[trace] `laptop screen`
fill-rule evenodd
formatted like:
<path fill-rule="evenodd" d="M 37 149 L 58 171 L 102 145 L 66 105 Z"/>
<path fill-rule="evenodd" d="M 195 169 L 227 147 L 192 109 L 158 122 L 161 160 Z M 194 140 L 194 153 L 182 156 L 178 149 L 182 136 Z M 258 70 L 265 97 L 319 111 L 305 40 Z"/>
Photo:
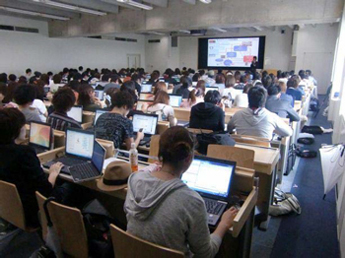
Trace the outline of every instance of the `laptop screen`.
<path fill-rule="evenodd" d="M 219 88 L 217 87 L 206 87 L 205 91 L 205 95 L 208 91 L 213 90 L 219 91 Z"/>
<path fill-rule="evenodd" d="M 100 90 L 95 90 L 95 98 L 96 96 L 99 100 L 103 101 L 104 97 L 104 91 Z"/>
<path fill-rule="evenodd" d="M 156 129 L 158 121 L 158 115 L 137 114 L 136 114 L 134 114 L 133 117 L 133 131 L 135 132 L 139 132 L 139 131 L 142 127 L 143 129 L 144 134 L 154 135 L 156 133 Z"/>
<path fill-rule="evenodd" d="M 152 101 L 138 101 L 137 103 L 136 110 L 140 110 L 141 111 L 144 104 L 146 104 L 146 108 L 154 102 Z"/>
<path fill-rule="evenodd" d="M 210 195 L 226 198 L 229 196 L 229 191 L 231 179 L 235 168 L 235 163 L 224 161 L 212 159 L 205 158 L 195 157 L 190 167 L 187 171 L 183 173 L 181 180 L 186 184 L 192 189 L 198 192 Z"/>
<path fill-rule="evenodd" d="M 96 141 L 95 140 L 94 147 L 94 148 L 92 156 L 92 162 L 97 169 L 100 173 L 101 174 L 102 172 L 105 155 L 106 152 L 104 148 Z"/>
<path fill-rule="evenodd" d="M 170 106 L 175 107 L 180 107 L 182 100 L 182 96 L 174 95 L 169 95 L 170 99 Z"/>
<path fill-rule="evenodd" d="M 93 133 L 88 132 L 80 130 L 72 129 L 68 128 L 66 132 L 66 154 L 68 154 L 85 158 L 91 159 L 92 157 L 94 145 L 95 137 Z"/>
<path fill-rule="evenodd" d="M 152 91 L 152 84 L 142 84 L 141 87 L 141 92 L 146 93 L 151 93 Z"/>
<path fill-rule="evenodd" d="M 30 126 L 29 143 L 32 144 L 49 149 L 51 145 L 52 134 L 52 130 L 50 125 L 41 123 L 32 122 L 31 121 Z"/>
<path fill-rule="evenodd" d="M 96 110 L 95 114 L 94 123 L 95 126 L 97 121 L 100 116 L 101 115 L 105 113 L 107 113 L 110 111 L 102 110 Z"/>
<path fill-rule="evenodd" d="M 74 106 L 74 108 L 73 106 L 69 112 L 67 112 L 67 114 L 68 116 L 76 120 L 77 122 L 82 123 L 82 114 L 83 110 L 82 106 Z"/>

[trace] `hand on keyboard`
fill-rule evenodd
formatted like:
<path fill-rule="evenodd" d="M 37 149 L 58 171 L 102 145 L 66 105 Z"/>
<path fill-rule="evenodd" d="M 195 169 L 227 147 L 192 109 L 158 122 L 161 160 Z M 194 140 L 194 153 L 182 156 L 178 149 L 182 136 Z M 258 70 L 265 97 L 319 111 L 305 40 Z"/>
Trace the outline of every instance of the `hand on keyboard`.
<path fill-rule="evenodd" d="M 220 224 L 222 224 L 228 229 L 230 229 L 233 225 L 233 221 L 236 216 L 238 212 L 238 209 L 234 207 L 231 207 L 231 208 L 224 212 L 224 213 L 221 219 Z"/>
<path fill-rule="evenodd" d="M 57 173 L 58 174 L 60 173 L 61 169 L 64 165 L 60 162 L 58 162 L 54 164 L 49 168 L 49 174 Z"/>

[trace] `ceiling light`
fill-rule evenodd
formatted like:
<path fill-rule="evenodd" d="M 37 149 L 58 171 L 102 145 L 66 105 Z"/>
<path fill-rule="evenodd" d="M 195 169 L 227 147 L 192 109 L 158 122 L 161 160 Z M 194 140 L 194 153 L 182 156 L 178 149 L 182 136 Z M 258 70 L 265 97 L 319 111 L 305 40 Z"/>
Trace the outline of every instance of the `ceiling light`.
<path fill-rule="evenodd" d="M 179 30 L 179 32 L 189 34 L 191 34 L 191 31 L 187 30 Z"/>
<path fill-rule="evenodd" d="M 90 9 L 77 6 L 63 3 L 51 1 L 52 0 L 34 0 L 32 1 L 36 2 L 60 8 L 62 8 L 77 11 L 90 14 L 102 16 L 107 15 L 107 13 Z"/>
<path fill-rule="evenodd" d="M 150 31 L 149 34 L 160 35 L 166 35 L 163 33 L 154 31 Z"/>
<path fill-rule="evenodd" d="M 212 3 L 212 0 L 201 0 L 199 1 L 205 4 L 209 4 Z"/>
<path fill-rule="evenodd" d="M 227 31 L 227 30 L 220 28 L 217 27 L 214 27 L 210 28 L 210 29 L 224 33 L 228 32 Z"/>
<path fill-rule="evenodd" d="M 10 7 L 0 6 L 0 10 L 2 10 L 10 12 L 22 14 L 34 16 L 48 18 L 58 20 L 67 21 L 71 19 L 67 17 L 53 15 L 41 13 L 30 11 L 18 9 L 12 8 Z"/>
<path fill-rule="evenodd" d="M 132 0 L 117 0 L 117 2 L 125 3 L 126 4 L 139 8 L 147 10 L 151 10 L 154 8 L 151 6 L 147 5 L 136 2 Z"/>

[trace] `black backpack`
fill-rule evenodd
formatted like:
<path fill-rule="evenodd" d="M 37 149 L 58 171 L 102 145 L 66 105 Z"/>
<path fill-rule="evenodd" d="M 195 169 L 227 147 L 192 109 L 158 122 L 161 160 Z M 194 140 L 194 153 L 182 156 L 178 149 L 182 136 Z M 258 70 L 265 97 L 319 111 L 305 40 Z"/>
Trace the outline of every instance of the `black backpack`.
<path fill-rule="evenodd" d="M 323 134 L 323 131 L 321 127 L 319 126 L 304 126 L 302 129 L 302 133 L 317 134 Z"/>
<path fill-rule="evenodd" d="M 205 155 L 207 154 L 208 145 L 211 144 L 234 146 L 235 145 L 235 141 L 233 140 L 228 132 L 222 132 L 204 133 L 203 134 L 201 130 L 201 133 L 196 135 L 197 141 L 198 142 L 197 146 L 197 150 L 200 154 Z"/>

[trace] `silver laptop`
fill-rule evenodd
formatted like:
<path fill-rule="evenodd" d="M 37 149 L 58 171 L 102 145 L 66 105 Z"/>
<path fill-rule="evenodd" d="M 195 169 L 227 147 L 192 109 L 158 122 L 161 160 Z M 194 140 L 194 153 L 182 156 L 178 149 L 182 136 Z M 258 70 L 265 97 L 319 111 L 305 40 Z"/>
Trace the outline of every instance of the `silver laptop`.
<path fill-rule="evenodd" d="M 83 106 L 73 106 L 69 112 L 67 112 L 67 115 L 75 120 L 80 123 L 82 123 Z"/>
<path fill-rule="evenodd" d="M 183 173 L 181 180 L 191 188 L 199 193 L 204 200 L 208 214 L 208 224 L 213 226 L 217 224 L 223 213 L 229 205 L 230 199 L 230 188 L 231 182 L 236 166 L 235 162 L 224 160 L 220 160 L 202 156 L 195 156 L 191 165 L 187 171 Z"/>

